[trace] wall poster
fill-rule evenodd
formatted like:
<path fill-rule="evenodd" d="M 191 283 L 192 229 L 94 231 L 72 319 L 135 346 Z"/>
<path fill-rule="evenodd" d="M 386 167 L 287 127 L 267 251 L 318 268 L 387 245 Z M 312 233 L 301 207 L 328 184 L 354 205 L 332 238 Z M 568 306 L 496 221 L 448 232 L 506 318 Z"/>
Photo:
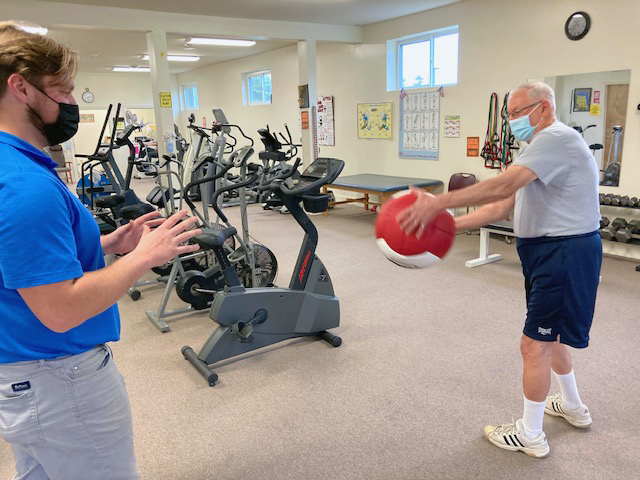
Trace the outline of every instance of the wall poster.
<path fill-rule="evenodd" d="M 400 148 L 399 157 L 404 158 L 412 158 L 434 160 L 438 160 L 439 142 L 440 98 L 439 90 L 434 92 L 408 93 L 400 100 L 400 139 L 399 144 Z"/>
<path fill-rule="evenodd" d="M 357 105 L 358 124 L 358 137 L 372 139 L 391 139 L 391 101 L 384 103 L 366 103 Z"/>
<path fill-rule="evenodd" d="M 317 101 L 317 113 L 318 111 L 317 125 L 318 145 L 334 146 L 335 144 L 333 97 L 331 96 L 318 96 Z"/>

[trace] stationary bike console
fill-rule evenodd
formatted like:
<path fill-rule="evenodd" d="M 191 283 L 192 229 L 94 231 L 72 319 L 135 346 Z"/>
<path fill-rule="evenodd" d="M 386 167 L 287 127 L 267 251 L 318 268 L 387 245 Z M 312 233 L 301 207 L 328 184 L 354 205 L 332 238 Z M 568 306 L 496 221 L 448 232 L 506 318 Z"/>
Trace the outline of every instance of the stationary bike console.
<path fill-rule="evenodd" d="M 301 196 L 305 194 L 319 191 L 320 187 L 331 183 L 339 176 L 344 167 L 345 163 L 343 160 L 332 158 L 321 157 L 316 159 L 300 176 L 298 183 L 294 187 L 290 188 L 284 183 L 279 186 L 281 192 L 290 196 Z"/>

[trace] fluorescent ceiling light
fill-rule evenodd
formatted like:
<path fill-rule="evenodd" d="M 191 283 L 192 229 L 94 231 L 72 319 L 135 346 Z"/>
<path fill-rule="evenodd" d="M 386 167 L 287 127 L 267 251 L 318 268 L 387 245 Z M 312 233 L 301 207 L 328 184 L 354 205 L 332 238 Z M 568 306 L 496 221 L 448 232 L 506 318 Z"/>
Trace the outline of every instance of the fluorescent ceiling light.
<path fill-rule="evenodd" d="M 199 60 L 200 58 L 199 56 L 191 55 L 167 55 L 167 56 L 168 61 L 185 62 L 194 62 Z M 142 59 L 147 61 L 149 60 L 149 56 L 150 55 L 146 54 L 142 56 Z"/>
<path fill-rule="evenodd" d="M 255 45 L 256 41 L 246 40 L 225 39 L 205 38 L 191 38 L 185 43 L 193 45 L 207 45 L 230 46 L 240 46 L 247 47 Z"/>
<path fill-rule="evenodd" d="M 45 27 L 33 25 L 34 26 L 26 25 L 17 25 L 20 29 L 26 32 L 34 34 L 45 35 L 48 33 L 48 29 Z"/>
<path fill-rule="evenodd" d="M 112 67 L 112 71 L 115 72 L 143 72 L 147 73 L 151 71 L 150 67 L 138 67 L 124 66 L 121 66 L 117 67 Z"/>

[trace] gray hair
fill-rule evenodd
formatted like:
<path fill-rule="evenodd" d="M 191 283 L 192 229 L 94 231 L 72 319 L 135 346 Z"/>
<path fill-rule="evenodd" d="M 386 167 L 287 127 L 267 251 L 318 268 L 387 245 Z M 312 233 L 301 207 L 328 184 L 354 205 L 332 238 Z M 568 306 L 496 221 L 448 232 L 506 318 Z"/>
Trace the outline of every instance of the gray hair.
<path fill-rule="evenodd" d="M 547 100 L 551 107 L 551 109 L 554 113 L 556 109 L 554 90 L 547 84 L 539 81 L 533 81 L 521 85 L 515 89 L 512 93 L 519 91 L 524 91 L 530 99 L 535 101 L 540 100 Z"/>

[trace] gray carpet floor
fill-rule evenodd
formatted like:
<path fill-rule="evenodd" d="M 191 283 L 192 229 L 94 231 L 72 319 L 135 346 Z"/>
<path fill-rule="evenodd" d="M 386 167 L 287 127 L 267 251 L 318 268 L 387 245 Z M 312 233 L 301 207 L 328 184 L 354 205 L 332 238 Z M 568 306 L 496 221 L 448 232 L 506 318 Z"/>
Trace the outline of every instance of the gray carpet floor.
<path fill-rule="evenodd" d="M 577 430 L 558 418 L 546 418 L 544 426 L 552 452 L 542 460 L 496 449 L 483 438 L 483 425 L 518 418 L 522 413 L 520 337 L 525 311 L 523 281 L 515 247 L 498 238 L 491 241 L 491 251 L 503 254 L 503 261 L 471 270 L 463 262 L 478 256 L 479 236 L 461 234 L 443 264 L 423 270 L 405 270 L 382 258 L 373 239 L 375 216 L 354 206 L 341 206 L 327 217 L 313 216 L 321 235 L 318 254 L 328 268 L 341 303 L 341 325 L 336 331 L 345 341 L 339 349 L 312 339 L 291 340 L 240 360 L 223 362 L 217 369 L 220 381 L 212 389 L 179 352 L 183 344 L 199 349 L 215 326 L 205 312 L 169 320 L 171 331 L 163 334 L 145 317 L 145 310 L 158 308 L 161 289 L 145 289 L 139 302 L 125 297 L 119 302 L 123 321 L 122 340 L 113 345 L 116 363 L 126 379 L 133 413 L 137 459 L 142 479 L 371 479 L 623 479 L 640 478 L 640 460 L 634 445 L 639 442 L 640 386 L 638 379 L 638 279 L 635 262 L 605 256 L 590 348 L 574 354 L 575 369 L 584 402 L 590 406 L 595 423 L 587 430 Z M 253 236 L 273 250 L 280 264 L 278 284 L 286 286 L 303 236 L 292 217 L 250 207 L 250 223 Z M 0 478 L 9 479 L 13 471 L 11 448 L 0 440 Z M 174 295 L 169 306 L 182 306 Z M 228 210 L 235 219 L 237 208 Z"/>

